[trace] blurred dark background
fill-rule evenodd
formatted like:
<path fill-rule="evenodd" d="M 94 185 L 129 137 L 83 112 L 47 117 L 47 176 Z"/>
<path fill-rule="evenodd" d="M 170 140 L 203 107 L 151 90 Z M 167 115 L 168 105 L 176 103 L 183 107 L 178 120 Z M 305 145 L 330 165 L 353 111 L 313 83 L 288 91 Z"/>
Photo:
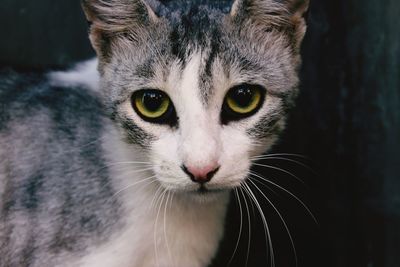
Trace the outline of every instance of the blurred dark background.
<path fill-rule="evenodd" d="M 263 162 L 288 170 L 305 182 L 300 182 L 294 177 L 276 169 L 258 168 L 254 169 L 293 192 L 308 205 L 317 218 L 317 226 L 307 211 L 293 196 L 275 187 L 273 193 L 266 187 L 259 185 L 281 212 L 290 230 L 297 250 L 298 266 L 309 267 L 400 267 L 400 140 L 400 0 L 312 0 L 308 18 L 309 28 L 303 47 L 304 64 L 301 72 L 302 84 L 297 107 L 293 110 L 288 129 L 274 152 L 302 154 L 306 157 L 288 156 L 292 161 L 277 159 Z M 22 71 L 36 71 L 51 68 L 62 68 L 95 55 L 88 42 L 86 24 L 78 0 L 61 1 L 47 0 L 1 0 L 0 23 L 2 34 L 0 45 L 0 66 L 13 68 Z M 277 267 L 296 266 L 293 250 L 285 228 L 276 212 L 253 187 L 268 220 L 275 254 Z M 269 266 L 262 223 L 255 207 L 250 207 L 251 225 L 251 245 L 249 251 L 248 266 Z M 227 266 L 234 250 L 240 226 L 240 210 L 233 199 L 227 222 L 227 233 L 213 266 Z M 243 229 L 237 251 L 229 266 L 246 267 L 248 232 L 247 213 L 243 207 Z M 310 171 L 302 165 L 310 166 L 315 172 Z"/>

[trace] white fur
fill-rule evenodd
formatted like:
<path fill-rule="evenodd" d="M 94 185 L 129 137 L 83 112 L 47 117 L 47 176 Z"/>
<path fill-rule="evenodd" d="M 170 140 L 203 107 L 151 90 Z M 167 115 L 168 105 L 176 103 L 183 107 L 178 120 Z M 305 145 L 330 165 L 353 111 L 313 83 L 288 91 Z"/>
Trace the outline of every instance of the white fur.
<path fill-rule="evenodd" d="M 123 227 L 109 240 L 102 246 L 95 249 L 89 255 L 79 262 L 74 262 L 74 266 L 94 267 L 203 267 L 208 265 L 216 250 L 223 233 L 223 225 L 228 198 L 228 193 L 219 194 L 218 201 L 202 203 L 184 195 L 169 196 L 167 204 L 165 197 L 163 204 L 153 202 L 160 184 L 154 178 L 152 182 L 143 180 L 154 175 L 153 171 L 137 172 L 140 168 L 132 164 L 130 168 L 124 168 L 121 172 L 121 167 L 116 164 L 112 168 L 112 173 L 116 190 L 121 192 L 118 197 L 122 204 L 124 219 Z M 104 144 L 111 165 L 118 162 L 135 161 L 143 162 L 145 160 L 139 151 L 120 140 L 121 136 L 115 129 L 110 129 L 102 140 L 106 140 Z M 134 184 L 131 188 L 121 191 L 128 186 Z"/>
<path fill-rule="evenodd" d="M 268 97 L 263 108 L 255 115 L 245 120 L 225 125 L 220 124 L 220 113 L 225 94 L 233 85 L 241 82 L 241 76 L 226 77 L 217 59 L 213 67 L 214 86 L 217 86 L 208 104 L 204 104 L 199 90 L 199 74 L 203 61 L 200 52 L 192 55 L 182 71 L 180 62 L 172 62 L 167 78 L 160 74 L 153 83 L 170 96 L 179 118 L 179 125 L 177 129 L 144 121 L 134 111 L 129 100 L 121 104 L 119 111 L 132 120 L 142 129 L 155 137 L 147 151 L 122 141 L 123 130 L 111 126 L 102 139 L 111 170 L 113 185 L 117 193 L 115 200 L 121 203 L 123 221 L 120 227 L 108 241 L 92 250 L 85 258 L 67 266 L 100 267 L 203 267 L 208 265 L 216 252 L 223 233 L 224 220 L 229 197 L 228 189 L 240 185 L 248 174 L 251 163 L 250 157 L 262 152 L 260 144 L 255 144 L 245 131 L 250 128 L 265 114 L 274 112 L 280 101 L 272 97 Z M 211 162 L 218 162 L 220 168 L 213 178 L 206 186 L 209 190 L 216 190 L 206 195 L 200 195 L 197 191 L 199 185 L 191 181 L 181 168 L 182 164 L 203 167 Z M 271 145 L 272 141 L 264 140 L 264 149 Z M 162 192 L 166 192 L 163 199 L 158 198 Z"/>
<path fill-rule="evenodd" d="M 96 58 L 77 64 L 72 70 L 66 71 L 60 71 L 50 72 L 48 75 L 50 85 L 55 86 L 71 87 L 80 86 L 94 90 L 98 90 L 99 86 L 99 78 L 100 80 L 99 74 L 97 70 L 98 60 Z"/>
<path fill-rule="evenodd" d="M 180 95 L 178 112 L 180 113 L 180 132 L 179 141 L 180 145 L 178 151 L 179 156 L 183 164 L 187 166 L 203 167 L 211 164 L 212 162 L 219 161 L 221 146 L 221 141 L 219 135 L 219 129 L 218 117 L 214 117 L 214 113 L 207 112 L 200 98 L 199 89 L 199 79 L 198 74 L 200 73 L 201 53 L 196 53 L 191 59 L 183 71 L 181 81 L 179 87 L 175 88 L 178 91 L 176 95 Z"/>

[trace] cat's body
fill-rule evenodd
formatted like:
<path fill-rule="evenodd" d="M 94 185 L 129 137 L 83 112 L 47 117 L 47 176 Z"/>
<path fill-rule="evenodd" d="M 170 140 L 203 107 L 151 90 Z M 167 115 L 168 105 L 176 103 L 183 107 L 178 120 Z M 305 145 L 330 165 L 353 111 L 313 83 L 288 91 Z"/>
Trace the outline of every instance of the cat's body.
<path fill-rule="evenodd" d="M 78 79 L 75 87 L 70 79 L 68 85 L 51 78 L 32 76 L 28 79 L 8 72 L 0 84 L 1 92 L 0 101 L 7 104 L 1 117 L 0 146 L 0 164 L 2 207 L 0 230 L 1 244 L 1 266 L 154 266 L 205 266 L 214 253 L 223 230 L 223 222 L 228 195 L 222 196 L 216 206 L 214 202 L 199 204 L 189 199 L 182 200 L 180 196 L 170 196 L 167 204 L 160 204 L 160 191 L 156 193 L 158 187 L 145 179 L 154 175 L 145 164 L 126 164 L 130 161 L 141 162 L 146 160 L 139 152 L 130 150 L 109 118 L 104 114 L 97 93 L 90 90 L 90 84 Z M 125 191 L 120 191 L 136 182 L 140 183 Z M 166 245 L 168 239 L 169 253 Z"/>
<path fill-rule="evenodd" d="M 296 93 L 299 44 L 304 33 L 304 21 L 289 22 L 304 1 L 237 1 L 232 8 L 212 9 L 202 6 L 180 12 L 168 12 L 153 3 L 148 5 L 140 1 L 113 0 L 111 5 L 100 1 L 84 1 L 85 12 L 92 23 L 91 38 L 99 57 L 99 77 L 92 62 L 72 73 L 56 73 L 24 77 L 8 72 L 0 76 L 0 267 L 30 266 L 135 267 L 203 267 L 209 264 L 217 249 L 222 235 L 230 189 L 241 185 L 248 174 L 252 156 L 258 155 L 273 144 L 283 126 L 287 107 Z M 141 98 L 133 98 L 139 92 L 158 94 L 153 88 L 166 92 L 157 96 L 170 99 L 168 116 L 163 120 L 139 113 L 144 108 L 136 106 Z M 254 109 L 245 114 L 221 113 L 227 104 L 225 95 L 235 86 L 253 91 Z M 291 25 L 289 38 L 281 27 Z M 246 12 L 257 12 L 249 21 Z M 244 31 L 238 30 L 235 24 L 240 24 Z M 244 104 L 239 111 L 246 110 Z"/>

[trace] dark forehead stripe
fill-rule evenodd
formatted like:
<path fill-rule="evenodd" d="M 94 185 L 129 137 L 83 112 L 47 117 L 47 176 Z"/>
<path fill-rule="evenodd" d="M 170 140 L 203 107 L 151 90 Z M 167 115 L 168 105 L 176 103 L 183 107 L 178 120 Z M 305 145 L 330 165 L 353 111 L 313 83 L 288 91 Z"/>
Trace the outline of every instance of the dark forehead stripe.
<path fill-rule="evenodd" d="M 221 33 L 218 28 L 214 28 L 209 37 L 208 45 L 205 49 L 207 52 L 204 65 L 201 66 L 199 84 L 200 93 L 203 103 L 208 104 L 211 96 L 212 98 L 214 88 L 212 80 L 213 80 L 212 74 L 212 70 L 213 64 L 220 53 L 222 52 L 223 48 Z"/>
<path fill-rule="evenodd" d="M 171 54 L 177 58 L 184 64 L 186 63 L 186 51 L 185 47 L 182 43 L 182 32 L 179 26 L 175 26 L 171 32 L 169 36 L 169 40 L 171 44 Z"/>
<path fill-rule="evenodd" d="M 192 75 L 198 75 L 200 80 L 198 85 L 200 89 L 199 93 L 201 98 L 205 104 L 208 103 L 209 96 L 212 95 L 212 65 L 220 51 L 221 41 L 222 41 L 221 36 L 220 24 L 223 14 L 221 11 L 200 6 L 192 5 L 187 11 L 182 13 L 179 18 L 176 20 L 169 37 L 171 45 L 171 53 L 185 65 L 188 57 L 195 52 L 201 52 L 202 62 L 199 72 Z"/>
<path fill-rule="evenodd" d="M 234 0 L 161 0 L 159 1 L 162 5 L 157 8 L 157 14 L 164 16 L 168 16 L 177 12 L 186 12 L 194 7 L 198 7 L 203 6 L 205 7 L 219 10 L 224 13 L 228 13 L 230 10 Z"/>
<path fill-rule="evenodd" d="M 210 33 L 215 33 L 217 27 L 216 22 L 221 15 L 221 13 L 202 6 L 193 6 L 186 12 L 184 12 L 179 16 L 172 20 L 172 30 L 169 37 L 171 45 L 171 53 L 184 62 L 185 62 L 187 56 L 191 54 L 195 50 L 203 50 L 210 44 Z"/>

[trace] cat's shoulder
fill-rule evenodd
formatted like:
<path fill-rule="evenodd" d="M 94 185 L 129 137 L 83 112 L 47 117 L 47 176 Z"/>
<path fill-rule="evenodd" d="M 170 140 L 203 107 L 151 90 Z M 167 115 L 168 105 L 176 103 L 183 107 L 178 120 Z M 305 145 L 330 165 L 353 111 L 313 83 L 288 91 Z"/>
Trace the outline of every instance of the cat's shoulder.
<path fill-rule="evenodd" d="M 54 118 L 56 123 L 58 118 L 60 123 L 65 123 L 66 120 L 73 121 L 74 119 L 91 118 L 101 115 L 103 110 L 98 92 L 96 91 L 98 79 L 97 77 L 96 62 L 93 60 L 76 65 L 71 71 L 39 72 L 18 72 L 10 69 L 0 70 L 0 126 L 5 126 L 11 121 L 42 114 L 46 114 Z"/>

